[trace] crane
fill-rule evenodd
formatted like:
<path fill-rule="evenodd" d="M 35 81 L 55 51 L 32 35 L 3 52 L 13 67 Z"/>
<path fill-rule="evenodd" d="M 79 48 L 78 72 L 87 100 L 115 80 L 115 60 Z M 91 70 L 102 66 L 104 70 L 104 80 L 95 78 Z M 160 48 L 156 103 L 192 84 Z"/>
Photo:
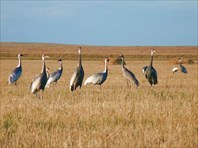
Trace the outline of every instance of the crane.
<path fill-rule="evenodd" d="M 62 74 L 63 70 L 62 60 L 60 58 L 58 61 L 60 64 L 60 68 L 57 68 L 59 69 L 49 75 L 48 81 L 47 82 L 46 87 L 49 87 L 50 84 L 54 82 L 56 85 L 57 82 L 60 78 Z"/>
<path fill-rule="evenodd" d="M 151 86 L 157 84 L 158 83 L 157 72 L 153 66 L 153 55 L 155 51 L 153 48 L 151 51 L 151 59 L 150 64 L 146 70 L 145 72 L 145 76 L 148 81 L 149 82 Z"/>
<path fill-rule="evenodd" d="M 42 97 L 43 99 L 43 94 L 45 87 L 45 86 L 47 82 L 47 74 L 46 69 L 45 58 L 50 58 L 44 54 L 42 56 L 42 68 L 41 73 L 36 76 L 33 80 L 30 85 L 30 89 L 31 93 L 36 94 L 37 97 L 37 93 L 41 90 L 42 90 Z M 40 96 L 39 97 L 40 99 Z"/>
<path fill-rule="evenodd" d="M 125 63 L 124 59 L 124 55 L 121 55 L 120 57 L 122 60 L 121 66 L 122 68 L 123 75 L 126 79 L 127 81 L 127 85 L 129 81 L 134 83 L 136 86 L 137 87 L 139 87 L 139 82 L 136 78 L 134 74 L 124 66 L 124 61 Z"/>
<path fill-rule="evenodd" d="M 177 67 L 173 67 L 172 71 L 173 73 L 173 74 L 179 70 L 179 68 Z"/>
<path fill-rule="evenodd" d="M 104 83 L 107 78 L 108 72 L 108 65 L 109 59 L 107 59 L 109 58 L 105 59 L 105 70 L 102 72 L 96 73 L 87 78 L 85 82 L 84 81 L 84 85 L 86 85 L 90 83 L 93 83 L 95 85 L 100 85 L 100 86 Z"/>
<path fill-rule="evenodd" d="M 180 63 L 179 65 L 180 69 L 181 72 L 185 74 L 187 74 L 188 73 L 186 68 Z"/>
<path fill-rule="evenodd" d="M 81 53 L 81 48 L 80 46 L 78 51 L 79 57 L 79 62 L 76 69 L 71 78 L 70 83 L 70 91 L 72 91 L 77 90 L 75 89 L 79 86 L 81 88 L 84 76 L 84 71 L 82 66 Z"/>
<path fill-rule="evenodd" d="M 22 67 L 21 60 L 21 56 L 25 56 L 22 54 L 18 54 L 18 65 L 11 73 L 8 78 L 8 83 L 9 85 L 14 84 L 16 85 L 17 84 L 17 80 L 21 77 L 22 73 Z"/>

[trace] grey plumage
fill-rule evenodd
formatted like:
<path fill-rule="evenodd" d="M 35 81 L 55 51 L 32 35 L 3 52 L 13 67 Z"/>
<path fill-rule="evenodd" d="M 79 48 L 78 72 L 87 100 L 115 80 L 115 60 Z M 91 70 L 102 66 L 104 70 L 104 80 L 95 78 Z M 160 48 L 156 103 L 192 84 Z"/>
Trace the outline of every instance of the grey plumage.
<path fill-rule="evenodd" d="M 153 66 L 153 55 L 155 51 L 152 49 L 151 52 L 151 59 L 150 64 L 146 70 L 145 72 L 145 76 L 148 81 L 149 82 L 151 86 L 157 84 L 158 82 L 157 72 Z"/>
<path fill-rule="evenodd" d="M 8 84 L 11 84 L 9 85 L 14 84 L 16 85 L 17 80 L 21 77 L 22 73 L 22 66 L 20 57 L 24 55 L 22 54 L 18 54 L 18 65 L 12 72 L 9 76 L 8 80 Z"/>
<path fill-rule="evenodd" d="M 30 85 L 30 89 L 31 93 L 36 94 L 37 96 L 37 94 L 40 90 L 44 91 L 45 87 L 46 84 L 48 79 L 47 76 L 45 61 L 45 58 L 49 58 L 48 56 L 42 55 L 42 68 L 41 73 L 34 78 Z"/>
<path fill-rule="evenodd" d="M 139 82 L 136 78 L 134 74 L 124 66 L 124 61 L 125 63 L 124 58 L 124 56 L 122 55 L 120 56 L 122 60 L 122 65 L 121 63 L 123 75 L 127 80 L 127 82 L 128 84 L 128 81 L 133 82 L 136 86 L 137 88 L 139 86 Z"/>
<path fill-rule="evenodd" d="M 76 69 L 71 78 L 70 83 L 70 91 L 72 91 L 77 90 L 75 89 L 79 86 L 81 88 L 84 76 L 84 71 L 82 66 L 81 53 L 81 48 L 80 46 L 78 51 L 79 55 L 79 64 L 78 64 Z"/>
<path fill-rule="evenodd" d="M 62 74 L 63 68 L 62 64 L 62 60 L 61 59 L 57 60 L 60 62 L 60 68 L 54 72 L 50 74 L 47 82 L 46 87 L 50 87 L 48 86 L 52 83 L 57 83 L 57 82 L 60 78 Z"/>
<path fill-rule="evenodd" d="M 188 73 L 186 68 L 180 63 L 179 65 L 180 69 L 181 72 L 185 74 L 187 74 Z"/>
<path fill-rule="evenodd" d="M 108 72 L 108 64 L 107 66 L 109 59 L 107 59 L 109 58 L 105 59 L 105 70 L 102 72 L 101 72 L 94 74 L 87 78 L 85 82 L 84 81 L 84 85 L 86 85 L 90 83 L 93 83 L 95 85 L 102 85 L 104 83 L 107 78 Z"/>

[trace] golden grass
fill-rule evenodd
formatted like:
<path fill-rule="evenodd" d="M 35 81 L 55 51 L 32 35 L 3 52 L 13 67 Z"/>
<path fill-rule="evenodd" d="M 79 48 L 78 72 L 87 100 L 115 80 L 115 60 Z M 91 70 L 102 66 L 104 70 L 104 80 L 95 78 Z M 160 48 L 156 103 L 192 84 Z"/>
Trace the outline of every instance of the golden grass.
<path fill-rule="evenodd" d="M 147 60 L 150 59 L 150 50 L 154 48 L 156 50 L 155 59 L 158 60 L 166 60 L 170 59 L 174 57 L 183 57 L 194 60 L 198 60 L 197 55 L 198 51 L 198 47 L 196 46 L 88 46 L 82 45 L 82 51 L 84 59 L 85 60 L 101 60 L 107 57 L 116 57 L 120 54 L 124 54 L 126 59 L 131 60 L 142 60 L 142 58 Z M 0 53 L 2 59 L 8 59 L 15 58 L 18 53 L 22 53 L 25 54 L 25 59 L 40 59 L 40 57 L 42 53 L 46 53 L 54 59 L 61 58 L 65 60 L 72 60 L 76 59 L 76 55 L 79 45 L 56 44 L 38 43 L 24 43 L 0 42 L 1 49 Z"/>
<path fill-rule="evenodd" d="M 63 61 L 64 69 L 63 74 L 57 85 L 53 85 L 45 91 L 44 99 L 40 100 L 36 98 L 28 92 L 29 85 L 34 76 L 40 72 L 41 68 L 41 60 L 23 60 L 23 74 L 17 86 L 7 86 L 6 81 L 10 72 L 17 64 L 16 60 L 9 61 L 7 60 L 1 60 L 1 97 L 0 101 L 1 105 L 0 136 L 0 143 L 1 147 L 195 147 L 198 143 L 198 114 L 197 71 L 197 64 L 191 65 L 185 65 L 189 73 L 185 75 L 179 72 L 173 75 L 171 71 L 172 66 L 167 65 L 167 61 L 154 61 L 154 67 L 158 70 L 159 84 L 152 89 L 142 74 L 142 67 L 148 64 L 150 61 L 134 61 L 126 62 L 128 68 L 133 71 L 140 83 L 140 88 L 137 90 L 133 84 L 131 88 L 127 88 L 126 82 L 122 75 L 120 65 L 109 65 L 109 75 L 106 81 L 102 87 L 89 85 L 73 93 L 69 93 L 69 81 L 77 63 L 76 61 Z M 83 61 L 85 73 L 85 78 L 94 73 L 105 69 L 102 61 Z M 56 69 L 59 65 L 55 60 L 45 61 L 52 71 Z"/>

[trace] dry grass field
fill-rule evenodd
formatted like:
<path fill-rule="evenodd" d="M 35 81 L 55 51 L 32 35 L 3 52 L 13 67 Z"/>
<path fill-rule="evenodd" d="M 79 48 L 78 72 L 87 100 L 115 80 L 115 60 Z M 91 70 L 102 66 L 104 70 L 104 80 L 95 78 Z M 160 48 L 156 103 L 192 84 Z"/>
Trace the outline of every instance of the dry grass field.
<path fill-rule="evenodd" d="M 167 61 L 154 59 L 154 66 L 158 72 L 159 84 L 151 88 L 142 73 L 142 67 L 149 64 L 149 60 L 131 60 L 130 57 L 126 60 L 127 68 L 133 71 L 140 83 L 140 86 L 137 90 L 133 84 L 128 88 L 122 74 L 120 65 L 109 65 L 109 74 L 107 80 L 101 87 L 92 85 L 84 86 L 73 93 L 69 92 L 69 82 L 77 64 L 77 55 L 75 55 L 73 60 L 64 60 L 63 63 L 64 68 L 62 77 L 58 83 L 45 90 L 44 95 L 44 99 L 38 99 L 29 92 L 28 88 L 32 80 L 41 70 L 41 60 L 26 60 L 22 59 L 23 71 L 22 77 L 19 80 L 17 86 L 8 86 L 6 83 L 8 76 L 12 70 L 18 63 L 17 58 L 11 60 L 1 59 L 0 83 L 1 85 L 0 96 L 0 147 L 194 147 L 198 146 L 198 76 L 198 69 L 197 64 L 185 65 L 189 73 L 186 75 L 180 72 L 172 74 L 171 70 L 174 65 L 167 64 Z M 84 81 L 89 75 L 103 70 L 104 66 L 101 60 L 92 61 L 84 60 L 83 64 L 85 75 Z M 52 58 L 45 62 L 52 72 L 60 66 L 53 58 L 53 53 Z M 84 50 L 82 58 L 86 56 Z M 124 49 L 123 54 L 128 54 Z M 9 51 L 3 55 L 11 53 Z M 195 54 L 193 49 L 191 53 Z"/>
<path fill-rule="evenodd" d="M 166 60 L 170 59 L 174 57 L 184 57 L 189 58 L 193 60 L 197 60 L 197 54 L 198 50 L 197 46 L 88 46 L 82 45 L 83 52 L 84 56 L 83 55 L 84 60 L 101 60 L 105 58 L 106 56 L 111 57 L 112 57 L 116 56 L 120 54 L 124 54 L 127 59 L 130 60 L 140 60 L 144 59 L 149 60 L 150 58 L 150 51 L 153 47 L 157 52 L 155 56 L 155 59 L 160 60 Z M 11 43 L 1 42 L 1 58 L 4 59 L 15 59 L 15 58 L 18 53 L 22 53 L 25 54 L 25 59 L 40 59 L 40 54 L 42 53 L 46 53 L 53 59 L 61 58 L 65 60 L 75 60 L 76 58 L 76 53 L 79 46 L 80 45 L 73 45 L 55 44 L 33 43 Z"/>

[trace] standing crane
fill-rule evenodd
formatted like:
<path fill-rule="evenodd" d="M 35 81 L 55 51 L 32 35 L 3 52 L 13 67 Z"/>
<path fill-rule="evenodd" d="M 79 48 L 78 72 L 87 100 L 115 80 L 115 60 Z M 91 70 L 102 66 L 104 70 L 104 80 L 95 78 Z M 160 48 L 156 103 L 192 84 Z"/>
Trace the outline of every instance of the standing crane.
<path fill-rule="evenodd" d="M 136 78 L 134 74 L 124 66 L 124 61 L 125 63 L 124 58 L 124 57 L 122 54 L 120 57 L 122 60 L 121 66 L 122 68 L 123 76 L 126 78 L 127 82 L 127 86 L 129 81 L 134 83 L 136 86 L 137 88 L 139 86 L 139 82 Z"/>
<path fill-rule="evenodd" d="M 100 85 L 100 86 L 104 83 L 107 78 L 108 72 L 108 65 L 109 59 L 107 59 L 109 58 L 105 59 L 105 70 L 102 72 L 96 73 L 87 78 L 85 82 L 84 81 L 84 85 L 86 85 L 90 83 L 93 83 L 95 85 Z"/>
<path fill-rule="evenodd" d="M 145 76 L 148 81 L 149 82 L 151 86 L 157 84 L 158 83 L 157 72 L 153 66 L 153 55 L 155 51 L 153 48 L 151 51 L 151 59 L 150 64 L 146 70 L 145 72 Z"/>
<path fill-rule="evenodd" d="M 17 80 L 21 77 L 22 71 L 21 56 L 25 56 L 22 54 L 18 54 L 18 65 L 12 72 L 9 76 L 8 81 L 8 83 L 9 85 L 14 84 L 16 85 L 17 84 Z"/>
<path fill-rule="evenodd" d="M 180 69 L 181 72 L 185 74 L 187 74 L 188 73 L 186 68 L 180 63 L 179 65 Z"/>
<path fill-rule="evenodd" d="M 49 58 L 49 57 L 43 54 L 42 57 L 42 68 L 41 73 L 34 78 L 30 85 L 30 89 L 31 93 L 36 94 L 37 97 L 37 93 L 41 90 L 42 90 L 42 97 L 43 99 L 43 94 L 45 87 L 46 84 L 48 79 L 47 80 L 47 75 L 45 62 L 45 58 Z M 40 96 L 39 97 L 40 99 Z"/>
<path fill-rule="evenodd" d="M 78 51 L 79 55 L 79 64 L 78 64 L 76 69 L 71 78 L 70 83 L 70 91 L 72 91 L 76 90 L 76 89 L 79 85 L 80 87 L 81 88 L 84 76 L 84 71 L 82 66 L 81 53 L 81 48 L 80 46 Z"/>
<path fill-rule="evenodd" d="M 60 64 L 60 68 L 57 68 L 59 69 L 49 75 L 48 81 L 47 82 L 46 87 L 49 87 L 50 84 L 54 82 L 56 85 L 57 82 L 60 78 L 62 74 L 63 68 L 62 64 L 62 60 L 60 58 L 58 61 Z"/>

